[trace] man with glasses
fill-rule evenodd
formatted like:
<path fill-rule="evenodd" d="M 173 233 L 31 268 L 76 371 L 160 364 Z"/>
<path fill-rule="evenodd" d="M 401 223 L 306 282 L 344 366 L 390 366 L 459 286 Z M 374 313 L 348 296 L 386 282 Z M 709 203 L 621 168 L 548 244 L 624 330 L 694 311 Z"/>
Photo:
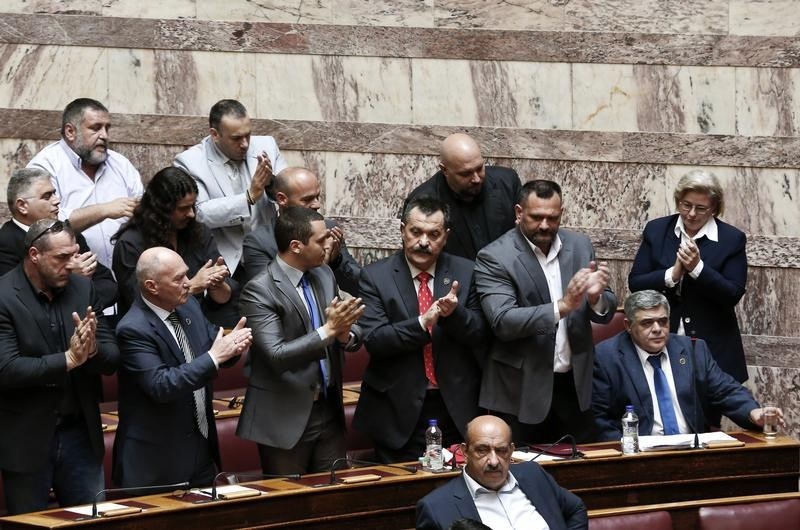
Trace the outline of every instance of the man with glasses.
<path fill-rule="evenodd" d="M 57 219 L 60 200 L 51 181 L 51 175 L 40 168 L 17 169 L 12 173 L 7 189 L 7 201 L 12 218 L 0 228 L 0 274 L 4 274 L 21 262 L 25 255 L 26 250 L 24 240 L 29 227 L 35 222 L 41 219 Z M 83 235 L 76 233 L 76 242 L 80 247 L 70 266 L 72 272 L 92 279 L 100 304 L 96 309 L 103 309 L 116 303 L 117 285 L 110 270 L 97 260 L 96 254 L 90 250 Z"/>
<path fill-rule="evenodd" d="M 479 250 L 515 225 L 514 205 L 520 190 L 520 179 L 515 170 L 499 166 L 487 166 L 476 141 L 465 133 L 453 133 L 441 143 L 439 171 L 409 194 L 403 206 L 403 212 L 411 200 L 421 196 L 432 196 L 449 205 L 452 229 L 444 251 L 450 254 L 474 260 Z"/>
<path fill-rule="evenodd" d="M 596 349 L 593 383 L 592 407 L 601 441 L 616 441 L 621 439 L 621 421 L 626 405 L 632 405 L 639 418 L 639 435 L 683 434 L 709 431 L 708 408 L 713 406 L 743 428 L 760 428 L 764 422 L 763 411 L 748 390 L 720 368 L 711 356 L 705 342 L 669 333 L 670 306 L 665 295 L 652 290 L 633 292 L 625 301 L 625 331 L 599 344 Z M 782 424 L 782 413 L 779 408 L 778 413 Z"/>
<path fill-rule="evenodd" d="M 73 230 L 65 223 L 51 219 L 42 219 L 32 224 L 25 237 L 26 254 L 22 263 L 0 278 L 0 354 L 0 466 L 8 510 L 13 515 L 47 508 L 51 486 L 61 506 L 90 503 L 104 484 L 102 466 L 104 447 L 98 403 L 101 385 L 100 374 L 110 374 L 115 371 L 119 358 L 117 346 L 100 313 L 93 310 L 98 304 L 92 282 L 85 277 L 71 274 L 70 266 L 78 250 Z"/>

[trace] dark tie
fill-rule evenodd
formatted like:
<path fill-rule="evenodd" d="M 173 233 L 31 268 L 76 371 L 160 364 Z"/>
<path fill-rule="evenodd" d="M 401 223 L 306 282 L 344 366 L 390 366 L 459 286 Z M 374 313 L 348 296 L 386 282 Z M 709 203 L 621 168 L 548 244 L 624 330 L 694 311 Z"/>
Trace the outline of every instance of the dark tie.
<path fill-rule="evenodd" d="M 661 362 L 662 353 L 655 355 L 649 355 L 648 362 L 654 367 L 654 384 L 664 430 L 664 434 L 668 435 L 680 433 L 670 392 L 666 376 L 662 369 Z"/>
<path fill-rule="evenodd" d="M 418 274 L 417 278 L 419 282 L 418 299 L 418 304 L 419 314 L 422 315 L 429 309 L 433 302 L 433 298 L 427 282 L 432 278 L 430 274 L 423 271 Z M 432 348 L 432 342 L 428 342 L 423 349 L 425 375 L 432 385 L 438 386 L 435 375 L 435 369 Z M 432 337 L 432 326 L 427 329 Z"/>
<path fill-rule="evenodd" d="M 193 362 L 194 355 L 179 319 L 178 315 L 173 311 L 168 315 L 168 320 L 174 331 L 179 347 L 184 355 L 186 364 Z M 201 387 L 193 392 L 195 416 L 199 431 L 206 438 L 208 438 L 208 421 L 206 416 L 205 399 L 205 387 Z"/>
<path fill-rule="evenodd" d="M 315 330 L 319 328 L 323 325 L 319 310 L 313 296 L 312 289 L 306 273 L 301 277 L 300 284 L 308 310 L 311 317 L 312 325 Z M 327 367 L 326 358 L 322 358 L 319 362 L 322 380 L 322 385 L 324 394 L 327 395 L 327 389 L 329 382 L 328 368 Z"/>

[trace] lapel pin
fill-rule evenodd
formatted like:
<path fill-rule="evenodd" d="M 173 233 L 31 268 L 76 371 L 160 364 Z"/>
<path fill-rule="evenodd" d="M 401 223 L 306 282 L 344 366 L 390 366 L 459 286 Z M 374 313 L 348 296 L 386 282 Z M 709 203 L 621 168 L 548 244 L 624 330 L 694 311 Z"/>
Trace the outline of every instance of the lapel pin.
<path fill-rule="evenodd" d="M 191 325 L 191 319 L 187 317 L 185 320 L 185 323 L 187 326 Z"/>
<path fill-rule="evenodd" d="M 443 284 L 445 285 L 449 285 L 451 283 L 451 279 L 447 277 L 446 276 L 443 280 Z"/>
<path fill-rule="evenodd" d="M 685 357 L 681 357 L 679 361 L 681 365 L 685 365 L 686 363 L 686 359 Z"/>

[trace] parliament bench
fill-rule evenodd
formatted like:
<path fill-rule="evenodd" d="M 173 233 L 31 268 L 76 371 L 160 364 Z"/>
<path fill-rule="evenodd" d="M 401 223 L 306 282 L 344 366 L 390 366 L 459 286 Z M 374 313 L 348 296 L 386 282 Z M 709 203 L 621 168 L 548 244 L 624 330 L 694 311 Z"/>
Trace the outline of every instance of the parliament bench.
<path fill-rule="evenodd" d="M 654 511 L 652 512 L 628 514 L 591 518 L 589 521 L 589 530 L 638 530 L 642 529 L 653 530 L 673 530 L 672 519 L 668 511 Z"/>

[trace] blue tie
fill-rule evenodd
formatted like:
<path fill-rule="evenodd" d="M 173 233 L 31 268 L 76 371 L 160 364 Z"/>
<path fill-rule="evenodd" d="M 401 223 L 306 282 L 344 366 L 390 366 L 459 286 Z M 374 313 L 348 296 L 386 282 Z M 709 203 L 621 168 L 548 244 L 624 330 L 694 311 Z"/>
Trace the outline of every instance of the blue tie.
<path fill-rule="evenodd" d="M 301 277 L 300 284 L 311 317 L 312 325 L 315 330 L 323 325 L 317 305 L 314 300 L 311 287 L 306 274 Z M 322 374 L 323 391 L 326 396 L 327 394 L 327 387 L 329 382 L 329 378 L 325 360 L 325 358 L 319 360 L 321 374 Z"/>
<path fill-rule="evenodd" d="M 661 367 L 661 357 L 663 353 L 655 355 L 649 355 L 648 362 L 654 367 L 654 381 L 664 432 L 667 435 L 676 434 L 680 433 L 666 376 Z"/>

